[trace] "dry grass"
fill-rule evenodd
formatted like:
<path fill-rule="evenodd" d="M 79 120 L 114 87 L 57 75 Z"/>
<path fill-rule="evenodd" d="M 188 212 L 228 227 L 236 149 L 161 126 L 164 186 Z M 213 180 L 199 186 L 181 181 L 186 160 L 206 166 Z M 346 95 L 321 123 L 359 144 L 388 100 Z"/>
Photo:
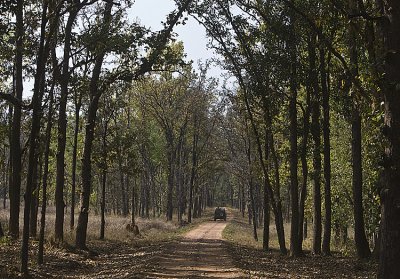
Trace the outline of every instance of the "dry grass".
<path fill-rule="evenodd" d="M 352 246 L 353 241 L 349 241 L 349 247 L 346 249 L 352 249 L 352 254 L 342 250 L 344 248 L 332 245 L 333 257 L 315 256 L 309 252 L 312 242 L 312 238 L 307 238 L 304 242 L 303 247 L 305 251 L 304 257 L 295 258 L 280 254 L 276 231 L 274 226 L 270 226 L 270 252 L 263 251 L 262 242 L 262 229 L 258 230 L 259 241 L 254 240 L 253 235 L 252 226 L 248 224 L 248 220 L 241 217 L 238 211 L 231 210 L 235 216 L 233 221 L 227 226 L 223 233 L 228 248 L 238 267 L 242 268 L 252 278 L 297 278 L 301 279 L 306 278 L 335 278 L 339 279 L 348 278 L 376 278 L 377 264 L 373 261 L 361 261 L 354 257 L 354 246 Z M 289 249 L 290 224 L 285 224 L 286 246 Z"/>
<path fill-rule="evenodd" d="M 206 220 L 212 220 L 213 210 L 209 209 L 205 213 L 203 217 L 195 220 L 194 224 L 183 226 L 173 222 L 166 222 L 161 218 L 149 220 L 138 218 L 137 222 L 142 236 L 136 237 L 125 229 L 131 218 L 111 215 L 106 216 L 106 240 L 98 240 L 100 224 L 100 217 L 94 214 L 89 216 L 88 237 L 88 243 L 89 251 L 82 251 L 73 249 L 74 237 L 74 232 L 68 229 L 70 215 L 66 214 L 65 225 L 65 246 L 53 245 L 52 241 L 47 242 L 45 250 L 45 265 L 39 266 L 35 263 L 37 247 L 37 241 L 32 238 L 30 253 L 31 278 L 131 278 L 132 274 L 139 277 L 145 271 L 154 269 L 152 261 L 156 255 L 162 254 L 167 246 L 175 242 L 180 235 Z M 229 210 L 229 217 L 231 221 L 226 228 L 222 236 L 227 240 L 226 246 L 237 267 L 246 272 L 250 278 L 339 278 L 376 278 L 376 263 L 359 261 L 355 258 L 336 253 L 333 257 L 312 256 L 309 252 L 305 257 L 297 258 L 292 258 L 282 255 L 277 251 L 278 247 L 277 236 L 273 226 L 271 226 L 271 251 L 267 253 L 262 250 L 262 231 L 258 230 L 260 239 L 257 243 L 252 236 L 252 227 L 248 224 L 248 220 L 240 216 L 238 211 Z M 20 241 L 9 241 L 6 237 L 0 245 L 0 254 L 8 257 L 0 257 L 0 278 L 20 278 L 18 273 Z M 47 232 L 47 240 L 52 239 L 54 224 L 54 208 L 50 208 L 48 213 Z M 0 219 L 3 224 L 7 225 L 8 212 L 0 209 Z M 286 236 L 288 237 L 290 229 L 286 223 Z M 309 245 L 312 241 L 308 239 L 304 244 Z"/>
<path fill-rule="evenodd" d="M 230 210 L 235 217 L 233 221 L 228 225 L 223 234 L 224 238 L 229 241 L 235 243 L 240 243 L 246 246 L 257 249 L 263 249 L 263 227 L 257 229 L 258 241 L 255 241 L 253 237 L 253 226 L 248 224 L 248 219 L 242 217 L 241 213 L 238 210 L 232 209 Z M 352 238 L 352 230 L 349 230 L 350 240 L 345 244 L 339 244 L 332 240 L 331 247 L 332 252 L 342 254 L 346 256 L 356 256 L 354 241 Z M 279 243 L 275 225 L 272 224 L 274 220 L 271 220 L 270 231 L 270 238 L 269 245 L 272 250 L 279 250 Z M 303 249 L 306 251 L 310 251 L 312 246 L 312 228 L 310 223 L 308 229 L 308 237 L 303 240 Z M 290 223 L 285 223 L 284 226 L 286 247 L 289 248 L 290 244 Z"/>
<path fill-rule="evenodd" d="M 155 241 L 172 238 L 177 236 L 207 219 L 211 219 L 212 209 L 207 209 L 204 213 L 202 218 L 194 219 L 193 223 L 185 226 L 181 226 L 176 222 L 166 222 L 165 218 L 159 218 L 145 219 L 140 217 L 136 218 L 136 225 L 139 227 L 140 235 L 135 237 L 131 232 L 126 229 L 126 226 L 131 223 L 131 216 L 124 217 L 119 215 L 106 215 L 105 236 L 106 240 L 126 242 L 150 240 Z M 89 241 L 98 239 L 100 234 L 101 216 L 90 212 L 87 235 Z M 54 236 L 55 212 L 55 207 L 48 207 L 46 214 L 46 228 L 45 232 L 46 238 L 49 242 L 53 242 Z M 75 230 L 70 230 L 70 216 L 69 212 L 65 212 L 64 231 L 64 242 L 67 244 L 73 245 L 75 238 Z M 0 222 L 2 223 L 4 231 L 8 231 L 8 224 L 9 216 L 8 207 L 5 211 L 2 207 L 0 210 Z M 20 221 L 20 233 L 22 233 L 23 217 L 23 208 L 21 208 Z M 40 209 L 39 207 L 38 226 L 38 231 L 40 224 Z M 75 225 L 77 222 L 78 214 L 75 214 Z M 174 216 L 174 220 L 176 220 L 177 216 Z"/>
<path fill-rule="evenodd" d="M 250 247 L 256 249 L 262 249 L 263 243 L 263 228 L 257 228 L 258 241 L 255 241 L 253 234 L 253 226 L 249 224 L 247 217 L 243 218 L 240 212 L 234 208 L 230 210 L 234 216 L 234 220 L 228 224 L 226 228 L 223 233 L 223 237 L 230 242 L 235 243 L 239 243 L 245 246 Z M 279 249 L 278 237 L 276 232 L 275 225 L 270 225 L 270 245 L 271 249 L 275 250 Z M 284 226 L 285 230 L 286 237 L 290 231 L 290 224 L 286 223 Z M 286 244 L 288 248 L 289 242 L 288 238 L 286 239 Z"/>
<path fill-rule="evenodd" d="M 89 250 L 85 252 L 74 248 L 75 231 L 69 229 L 69 214 L 65 213 L 64 242 L 60 245 L 53 242 L 55 214 L 54 208 L 50 207 L 47 213 L 46 228 L 45 259 L 45 264 L 40 266 L 36 262 L 38 246 L 38 239 L 31 239 L 29 253 L 31 278 L 132 278 L 125 274 L 139 274 L 148 268 L 154 255 L 162 253 L 164 246 L 177 240 L 182 234 L 208 219 L 210 221 L 213 210 L 207 210 L 202 218 L 194 219 L 192 224 L 180 225 L 176 222 L 166 222 L 164 218 L 147 219 L 137 218 L 136 222 L 140 231 L 140 235 L 136 236 L 125 228 L 131 222 L 130 217 L 124 217 L 113 215 L 106 215 L 105 240 L 99 240 L 100 216 L 92 213 L 89 216 L 87 245 Z M 21 240 L 13 241 L 7 237 L 0 240 L 0 274 L 0 278 L 20 278 L 19 269 Z M 8 210 L 0 209 L 0 219 L 7 233 L 8 215 Z M 21 214 L 21 227 L 22 225 L 22 212 Z M 1 255 L 8 255 L 3 258 Z M 174 220 L 178 219 L 174 215 Z"/>

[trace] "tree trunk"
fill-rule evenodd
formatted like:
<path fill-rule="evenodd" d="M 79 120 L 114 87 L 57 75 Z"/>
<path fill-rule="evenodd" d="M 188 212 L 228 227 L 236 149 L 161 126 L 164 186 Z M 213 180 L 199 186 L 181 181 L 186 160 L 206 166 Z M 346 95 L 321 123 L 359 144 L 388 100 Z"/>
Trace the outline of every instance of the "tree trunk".
<path fill-rule="evenodd" d="M 290 86 L 289 109 L 289 125 L 290 159 L 290 196 L 289 194 L 291 211 L 288 210 L 288 217 L 290 213 L 291 224 L 290 239 L 290 256 L 298 257 L 301 253 L 301 245 L 299 245 L 299 204 L 298 181 L 298 152 L 297 139 L 298 135 L 297 120 L 297 108 L 298 84 L 297 77 L 298 79 L 297 61 L 298 57 L 297 50 L 296 16 L 292 9 L 289 9 L 288 13 L 289 21 L 289 31 L 288 48 L 290 60 L 290 75 L 289 80 Z"/>
<path fill-rule="evenodd" d="M 268 187 L 266 179 L 264 178 L 263 200 L 264 206 L 264 210 L 263 215 L 264 213 L 263 235 L 263 250 L 265 251 L 269 251 L 270 229 L 270 201 L 268 195 Z M 268 162 L 270 152 L 270 148 L 269 147 L 271 144 L 270 139 L 272 136 L 272 131 L 266 127 L 265 132 L 265 160 Z M 271 136 L 269 135 L 271 132 Z"/>
<path fill-rule="evenodd" d="M 182 200 L 183 185 L 181 177 L 182 175 L 182 166 L 183 162 L 182 153 L 183 144 L 182 133 L 179 138 L 177 149 L 177 156 L 175 172 L 176 186 L 177 207 L 177 220 L 179 224 L 182 222 L 182 208 L 183 198 Z"/>
<path fill-rule="evenodd" d="M 131 222 L 134 227 L 135 223 L 135 218 L 136 208 L 135 204 L 136 200 L 135 194 L 136 188 L 136 178 L 134 178 L 132 190 L 132 194 L 131 211 Z"/>
<path fill-rule="evenodd" d="M 168 173 L 168 179 L 167 200 L 167 221 L 172 221 L 173 215 L 173 198 L 174 174 L 175 154 L 173 140 L 172 136 L 172 132 L 166 136 L 168 144 L 167 145 Z"/>
<path fill-rule="evenodd" d="M 308 222 L 307 218 L 304 218 L 303 231 L 303 240 L 307 238 L 308 236 Z"/>
<path fill-rule="evenodd" d="M 119 146 L 117 147 L 118 163 L 119 169 L 120 187 L 120 191 L 122 206 L 122 214 L 125 218 L 128 214 L 127 194 L 126 192 L 124 174 L 123 163 L 122 148 L 122 144 L 123 143 L 119 142 Z M 118 134 L 117 137 L 119 137 Z"/>
<path fill-rule="evenodd" d="M 91 187 L 91 177 L 92 179 L 91 170 L 92 166 L 91 161 L 91 156 L 94 137 L 94 132 L 99 100 L 103 91 L 99 91 L 99 82 L 101 70 L 105 54 L 105 50 L 102 50 L 97 56 L 95 62 L 89 88 L 90 100 L 88 111 L 85 137 L 84 148 L 82 163 L 82 188 L 80 202 L 80 209 L 76 231 L 76 239 L 75 243 L 77 248 L 82 249 L 86 249 L 87 227 L 88 223 L 89 203 Z M 104 21 L 101 32 L 107 38 L 112 18 L 111 13 L 113 2 L 107 2 L 105 6 L 104 15 Z"/>
<path fill-rule="evenodd" d="M 309 46 L 310 66 L 310 74 L 313 88 L 312 105 L 312 115 L 311 132 L 314 143 L 313 154 L 313 166 L 314 170 L 313 177 L 314 182 L 313 189 L 313 197 L 314 201 L 313 208 L 313 239 L 312 252 L 315 254 L 321 254 L 322 228 L 321 203 L 321 153 L 320 122 L 320 99 L 318 79 L 316 64 L 316 34 L 311 34 L 311 41 Z"/>
<path fill-rule="evenodd" d="M 192 223 L 192 215 L 193 199 L 193 195 L 195 179 L 197 171 L 197 148 L 199 136 L 198 137 L 197 120 L 197 116 L 195 112 L 193 123 L 193 127 L 194 131 L 193 132 L 192 161 L 191 174 L 190 178 L 189 191 L 189 197 L 188 218 L 188 223 Z"/>
<path fill-rule="evenodd" d="M 313 105 L 313 109 L 312 132 L 314 142 L 313 159 L 313 163 L 314 169 L 313 178 L 314 182 L 313 189 L 313 197 L 314 201 L 313 210 L 313 245 L 312 250 L 314 254 L 321 254 L 321 241 L 322 227 L 321 204 L 321 187 L 320 183 L 321 175 L 321 157 L 320 150 L 321 146 L 320 139 L 319 111 L 319 103 L 315 102 Z"/>
<path fill-rule="evenodd" d="M 277 230 L 279 246 L 280 246 L 280 252 L 285 255 L 287 252 L 284 233 L 283 219 L 282 215 L 281 204 L 279 194 L 277 195 L 277 199 L 275 199 L 273 190 L 270 183 L 267 165 L 265 164 L 263 156 L 262 147 L 258 130 L 253 117 L 253 113 L 250 107 L 248 97 L 246 92 L 244 99 L 246 107 L 255 137 L 257 145 L 258 154 L 264 177 L 266 179 L 266 183 L 270 199 L 275 217 L 276 230 Z M 240 83 L 243 85 L 245 84 L 241 77 L 242 76 L 237 76 L 241 79 Z M 277 164 L 275 167 L 278 168 Z M 272 148 L 272 153 L 274 150 Z"/>
<path fill-rule="evenodd" d="M 39 173 L 41 173 L 41 161 L 39 157 L 38 161 L 38 165 L 35 166 L 32 190 L 32 199 L 30 213 L 30 226 L 29 233 L 30 237 L 36 237 L 37 233 L 38 208 L 39 198 L 40 185 L 39 180 Z"/>
<path fill-rule="evenodd" d="M 42 8 L 40 41 L 37 60 L 37 66 L 35 75 L 34 90 L 32 98 L 32 120 L 30 132 L 29 145 L 28 171 L 26 185 L 26 191 L 24 197 L 25 201 L 24 214 L 23 237 L 21 251 L 21 272 L 26 275 L 28 274 L 28 260 L 29 238 L 30 212 L 32 197 L 32 193 L 35 177 L 34 173 L 37 166 L 37 147 L 39 142 L 40 128 L 40 122 L 42 114 L 42 108 L 41 106 L 44 89 L 45 79 L 45 67 L 49 52 L 49 43 L 45 47 L 45 42 L 47 19 L 47 2 L 45 2 Z M 22 5 L 24 1 L 18 1 L 18 5 Z M 50 36 L 53 32 L 49 32 Z"/>
<path fill-rule="evenodd" d="M 107 162 L 107 136 L 108 124 L 107 120 L 104 120 L 104 129 L 102 139 L 102 149 L 103 147 L 102 158 L 103 163 L 102 170 L 102 180 L 101 201 L 101 218 L 100 235 L 100 239 L 104 239 L 105 233 L 105 219 L 106 197 L 106 191 L 107 173 L 108 169 Z"/>
<path fill-rule="evenodd" d="M 279 244 L 280 245 L 280 249 L 283 254 L 286 254 L 285 238 L 284 231 L 282 212 L 282 206 L 280 194 L 281 183 L 280 185 L 279 163 L 278 158 L 274 143 L 275 142 L 273 133 L 271 132 L 269 136 L 269 141 L 274 168 L 275 188 L 274 190 L 276 198 L 275 200 L 270 198 L 270 203 L 272 206 L 274 212 Z M 267 180 L 267 185 L 270 185 L 269 178 Z M 269 192 L 268 195 L 273 195 L 273 192 Z M 274 210 L 274 204 L 276 205 Z"/>
<path fill-rule="evenodd" d="M 97 92 L 98 88 L 97 82 L 98 83 L 102 62 L 103 59 L 98 58 L 96 64 L 93 74 L 90 88 L 92 99 L 90 103 L 87 120 L 85 141 L 84 146 L 84 150 L 82 162 L 82 187 L 80 201 L 80 209 L 76 231 L 76 247 L 80 249 L 86 249 L 87 226 L 88 222 L 89 204 L 91 185 L 91 155 L 94 136 L 94 130 L 99 98 L 101 93 Z"/>
<path fill-rule="evenodd" d="M 383 90 L 385 99 L 385 134 L 388 140 L 388 145 L 385 151 L 385 159 L 383 177 L 384 184 L 380 192 L 381 196 L 381 234 L 381 248 L 379 265 L 378 278 L 383 279 L 391 279 L 400 278 L 400 266 L 397 262 L 400 257 L 400 189 L 399 185 L 400 177 L 400 86 L 400 58 L 400 2 L 395 0 L 389 0 L 385 2 L 385 23 L 383 31 L 385 46 L 385 77 Z"/>
<path fill-rule="evenodd" d="M 10 143 L 10 148 L 12 167 L 12 180 L 9 185 L 10 208 L 9 229 L 9 234 L 13 239 L 17 239 L 19 236 L 19 222 L 20 204 L 21 182 L 21 159 L 21 148 L 20 144 L 21 128 L 21 107 L 14 105 L 12 129 L 12 140 Z M 24 27 L 23 11 L 24 1 L 22 0 L 18 0 L 16 10 L 16 44 L 15 67 L 15 96 L 18 100 L 22 100 L 23 90 L 23 66 L 22 62 L 23 58 L 23 49 Z"/>
<path fill-rule="evenodd" d="M 125 218 L 128 214 L 128 210 L 129 212 L 128 205 L 127 190 L 125 186 L 125 172 L 123 164 L 124 160 L 123 149 L 123 144 L 121 140 L 121 136 L 119 133 L 119 129 L 117 129 L 116 132 L 116 136 L 118 144 L 117 149 L 117 156 L 119 171 L 120 187 L 120 191 L 121 203 L 122 203 L 121 210 L 122 214 Z M 117 128 L 117 120 L 118 119 L 114 118 L 115 124 Z"/>
<path fill-rule="evenodd" d="M 79 10 L 79 6 L 73 3 L 73 7 L 70 12 L 65 29 L 64 48 L 62 67 L 62 73 L 60 81 L 61 93 L 60 92 L 59 107 L 58 130 L 58 140 L 56 161 L 57 163 L 56 182 L 55 199 L 56 212 L 55 225 L 55 240 L 59 242 L 63 242 L 64 218 L 64 211 L 65 205 L 64 198 L 65 176 L 65 157 L 66 137 L 67 121 L 66 110 L 68 94 L 68 87 L 70 75 L 70 71 L 69 66 L 71 46 L 72 32 L 73 25 Z"/>
<path fill-rule="evenodd" d="M 307 156 L 308 144 L 310 125 L 311 103 L 311 82 L 309 82 L 309 87 L 306 91 L 306 107 L 303 113 L 303 131 L 301 147 L 301 155 L 302 175 L 301 190 L 299 202 L 299 224 L 298 222 L 299 230 L 299 237 L 298 239 L 299 251 L 302 251 L 302 247 L 303 241 L 306 237 L 307 232 L 303 229 L 308 227 L 304 224 L 306 223 L 305 216 L 305 206 L 306 200 L 308 193 L 307 189 L 308 175 L 308 167 Z"/>
<path fill-rule="evenodd" d="M 250 224 L 253 223 L 253 236 L 256 242 L 257 240 L 258 242 L 257 227 L 257 217 L 255 201 L 254 193 L 253 176 L 251 155 L 251 137 L 247 127 L 246 129 L 247 131 L 248 144 L 247 151 L 247 156 L 249 172 L 248 182 L 249 190 L 250 205 L 249 208 L 249 220 Z M 246 127 L 248 126 L 246 123 Z"/>
<path fill-rule="evenodd" d="M 13 124 L 12 126 L 13 120 L 13 105 L 9 104 L 8 117 L 8 123 L 9 127 L 8 132 L 8 140 L 10 148 L 9 147 L 8 158 L 8 169 L 7 167 L 8 173 L 8 178 L 7 176 L 8 182 L 8 190 L 10 195 L 11 188 L 13 184 L 12 182 L 13 178 L 13 173 L 12 168 L 13 170 L 13 164 L 12 160 L 13 154 L 11 146 L 12 146 L 11 141 L 12 143 L 13 131 Z M 6 203 L 7 193 L 5 193 L 5 198 L 3 201 L 3 205 L 5 210 Z M 15 91 L 15 86 L 13 84 L 13 91 Z M 9 198 L 11 201 L 11 198 L 9 194 Z M 13 93 L 15 96 L 15 92 Z"/>
<path fill-rule="evenodd" d="M 290 255 L 296 257 L 300 255 L 301 250 L 299 249 L 298 228 L 299 219 L 298 188 L 298 172 L 297 137 L 297 110 L 296 106 L 297 98 L 297 94 L 296 71 L 296 62 L 294 57 L 291 67 L 291 94 L 289 102 L 290 136 L 290 187 L 291 209 L 291 224 L 290 247 Z"/>
<path fill-rule="evenodd" d="M 176 193 L 178 201 L 177 210 L 178 208 L 178 223 L 182 222 L 183 215 L 185 207 L 185 197 L 184 172 L 183 167 L 185 163 L 185 137 L 186 129 L 188 121 L 187 116 L 183 124 L 180 128 L 179 138 L 178 142 L 177 151 L 176 175 L 177 193 Z"/>
<path fill-rule="evenodd" d="M 42 197 L 41 214 L 40 231 L 39 235 L 38 254 L 38 264 L 43 264 L 44 260 L 43 261 L 44 249 L 44 242 L 46 219 L 47 197 L 47 191 L 49 168 L 49 164 L 50 146 L 51 140 L 52 120 L 53 116 L 54 94 L 54 81 L 49 94 L 49 106 L 48 111 L 46 132 L 45 139 L 44 164 L 43 174 L 42 181 Z M 55 49 L 53 55 L 55 57 Z"/>
<path fill-rule="evenodd" d="M 7 158 L 7 151 L 8 150 L 4 149 L 4 157 L 7 162 L 6 161 L 4 168 L 5 166 L 3 181 L 4 185 L 3 200 L 3 209 L 6 209 L 7 195 L 8 187 L 7 183 L 9 182 L 8 180 L 10 173 L 10 160 L 11 159 Z M 9 137 L 8 140 L 10 139 Z M 9 150 L 8 153 L 9 155 Z"/>
<path fill-rule="evenodd" d="M 71 200 L 70 221 L 70 229 L 73 230 L 75 223 L 74 225 L 75 217 L 75 209 L 76 187 L 76 178 L 77 160 L 78 138 L 79 131 L 80 113 L 82 93 L 80 93 L 79 97 L 76 98 L 79 99 L 75 101 L 75 115 L 74 136 L 73 148 L 72 161 L 72 165 L 71 186 Z"/>
<path fill-rule="evenodd" d="M 325 192 L 324 195 L 325 210 L 324 231 L 322 246 L 322 250 L 323 254 L 327 255 L 331 254 L 330 246 L 331 240 L 332 215 L 331 204 L 331 165 L 330 148 L 331 150 L 330 141 L 330 110 L 328 84 L 328 77 L 326 72 L 325 53 L 324 49 L 321 46 L 320 53 L 320 68 L 322 95 L 323 123 L 323 136 L 324 144 L 323 148 L 324 160 L 324 178 L 325 182 L 324 187 Z"/>
<path fill-rule="evenodd" d="M 363 206 L 362 193 L 362 158 L 361 143 L 362 141 L 361 136 L 361 118 L 360 113 L 354 104 L 353 108 L 352 125 L 352 141 L 353 183 L 353 191 L 354 213 L 354 219 L 355 223 L 354 230 L 357 253 L 360 258 L 369 258 L 370 252 L 369 245 L 366 236 L 364 222 Z"/>
<path fill-rule="evenodd" d="M 368 242 L 366 237 L 364 224 L 362 188 L 363 184 L 362 177 L 362 146 L 361 148 L 362 141 L 361 128 L 362 120 L 359 108 L 357 92 L 354 85 L 351 92 L 353 101 L 352 110 L 352 166 L 353 176 L 352 180 L 353 192 L 354 214 L 354 220 L 355 224 L 354 229 L 354 235 L 358 257 L 363 258 L 370 258 L 370 251 Z M 350 21 L 348 34 L 349 38 L 350 64 L 351 75 L 355 77 L 358 75 L 358 66 L 357 33 L 358 27 L 354 21 Z M 356 0 L 349 0 L 349 12 L 352 13 L 357 12 L 358 9 Z"/>

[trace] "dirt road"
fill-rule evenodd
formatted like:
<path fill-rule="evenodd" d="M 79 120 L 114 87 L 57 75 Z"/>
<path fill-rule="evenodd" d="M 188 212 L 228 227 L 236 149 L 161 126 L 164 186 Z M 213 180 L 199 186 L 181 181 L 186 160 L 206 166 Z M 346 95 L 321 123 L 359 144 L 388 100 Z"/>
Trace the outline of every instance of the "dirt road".
<path fill-rule="evenodd" d="M 153 271 L 146 274 L 146 278 L 246 278 L 239 269 L 235 268 L 231 258 L 226 249 L 222 241 L 222 230 L 226 227 L 227 223 L 223 221 L 218 221 L 214 222 L 208 222 L 203 224 L 187 233 L 181 241 L 168 245 L 163 253 L 156 257 L 156 265 Z"/>

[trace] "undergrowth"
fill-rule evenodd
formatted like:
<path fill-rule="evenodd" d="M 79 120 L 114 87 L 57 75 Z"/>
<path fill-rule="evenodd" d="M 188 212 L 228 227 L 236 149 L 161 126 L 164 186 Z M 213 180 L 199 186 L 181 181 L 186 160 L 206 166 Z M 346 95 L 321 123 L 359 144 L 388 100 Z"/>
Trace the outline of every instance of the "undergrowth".
<path fill-rule="evenodd" d="M 242 217 L 241 213 L 238 210 L 232 209 L 230 211 L 234 218 L 227 226 L 223 232 L 223 238 L 229 242 L 234 243 L 239 243 L 245 246 L 257 249 L 263 249 L 263 228 L 261 227 L 257 229 L 258 241 L 255 240 L 253 236 L 253 225 L 248 223 L 248 219 Z M 356 253 L 354 240 L 351 238 L 345 243 L 341 243 L 332 239 L 331 246 L 331 252 L 344 256 L 355 257 Z M 269 246 L 271 250 L 279 250 L 279 243 L 275 227 L 272 223 L 270 226 L 270 235 Z M 309 227 L 308 237 L 303 240 L 303 249 L 307 252 L 311 251 L 312 244 L 311 227 Z M 290 246 L 289 238 L 290 232 L 290 223 L 285 223 L 284 226 L 286 239 L 285 240 L 287 250 Z"/>

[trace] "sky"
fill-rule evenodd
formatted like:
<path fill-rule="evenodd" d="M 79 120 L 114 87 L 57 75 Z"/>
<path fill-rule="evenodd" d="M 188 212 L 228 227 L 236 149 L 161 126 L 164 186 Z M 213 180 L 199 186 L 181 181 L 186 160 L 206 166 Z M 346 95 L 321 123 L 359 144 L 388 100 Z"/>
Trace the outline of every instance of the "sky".
<path fill-rule="evenodd" d="M 207 43 L 208 41 L 204 27 L 199 24 L 194 18 L 190 17 L 185 25 L 179 25 L 175 27 L 174 32 L 178 34 L 178 40 L 183 41 L 188 60 L 193 60 L 195 68 L 197 65 L 197 61 L 200 60 L 203 62 L 215 56 L 212 50 L 207 49 Z M 147 27 L 149 27 L 154 31 L 160 30 L 162 28 L 161 21 L 165 20 L 167 15 L 176 8 L 174 0 L 136 0 L 129 13 L 129 17 L 133 20 L 137 19 L 141 23 Z M 218 79 L 223 71 L 218 67 L 211 67 L 211 68 L 208 74 Z"/>

